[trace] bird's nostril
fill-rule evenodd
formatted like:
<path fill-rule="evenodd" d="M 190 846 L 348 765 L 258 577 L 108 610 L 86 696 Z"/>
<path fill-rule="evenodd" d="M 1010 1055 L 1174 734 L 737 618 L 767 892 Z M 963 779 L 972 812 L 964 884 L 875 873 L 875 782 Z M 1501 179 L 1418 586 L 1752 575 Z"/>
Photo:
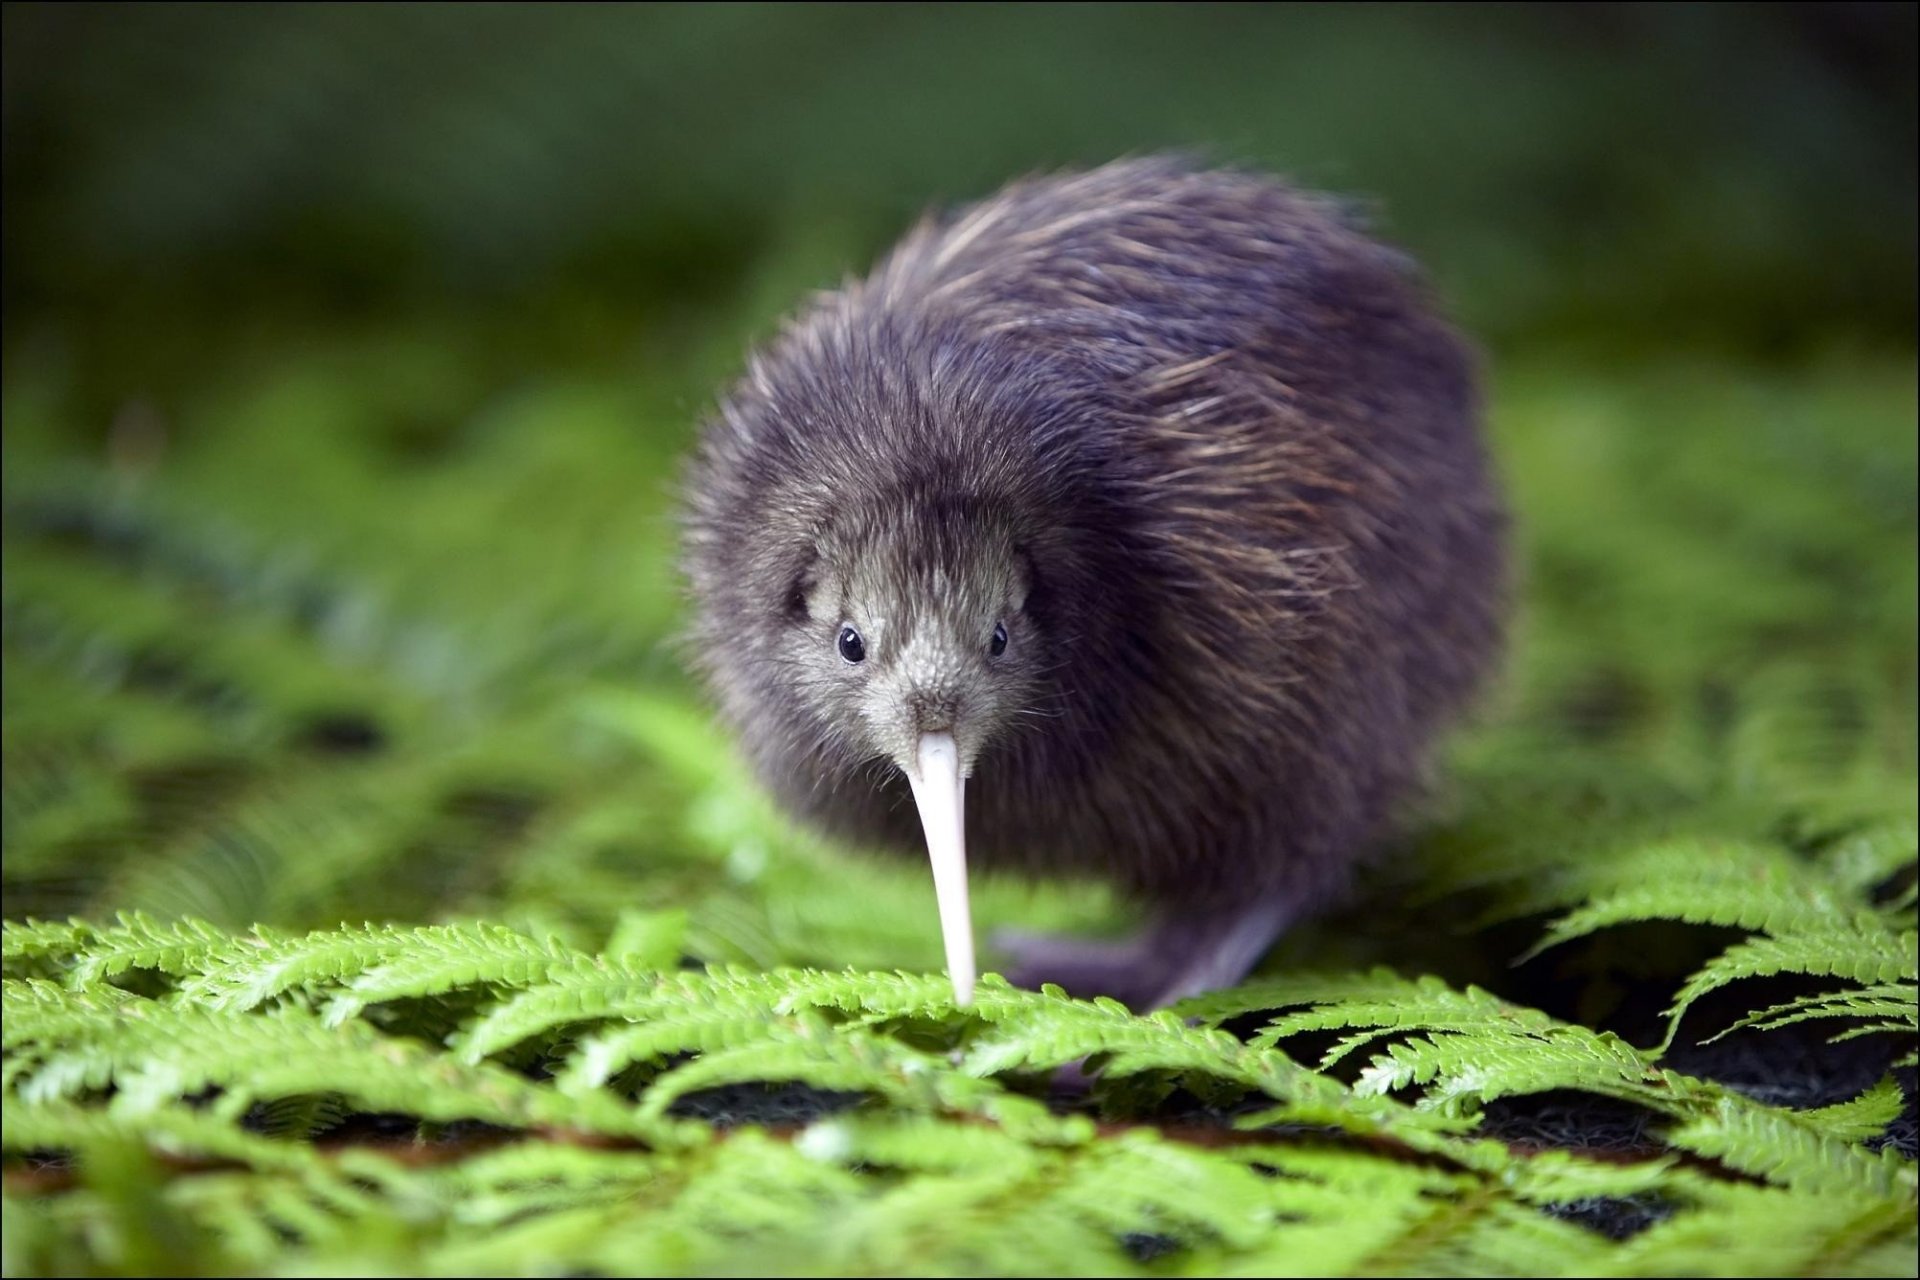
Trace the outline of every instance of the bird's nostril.
<path fill-rule="evenodd" d="M 958 719 L 958 698 L 948 694 L 915 692 L 909 700 L 917 732 L 926 733 L 950 730 Z"/>

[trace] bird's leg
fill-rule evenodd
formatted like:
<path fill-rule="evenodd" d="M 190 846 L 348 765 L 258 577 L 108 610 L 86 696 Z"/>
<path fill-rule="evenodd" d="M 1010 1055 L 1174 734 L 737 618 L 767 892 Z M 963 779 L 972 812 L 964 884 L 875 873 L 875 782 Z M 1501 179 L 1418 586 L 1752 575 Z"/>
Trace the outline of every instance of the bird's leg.
<path fill-rule="evenodd" d="M 1111 996 L 1139 1013 L 1161 1008 L 1191 995 L 1239 982 L 1298 914 L 1292 901 L 1272 896 L 1220 908 L 1165 911 L 1136 936 L 1116 942 L 1009 933 L 996 934 L 994 944 L 1014 960 L 1007 977 L 1014 985 L 1033 989 L 1052 981 L 1079 997 Z"/>

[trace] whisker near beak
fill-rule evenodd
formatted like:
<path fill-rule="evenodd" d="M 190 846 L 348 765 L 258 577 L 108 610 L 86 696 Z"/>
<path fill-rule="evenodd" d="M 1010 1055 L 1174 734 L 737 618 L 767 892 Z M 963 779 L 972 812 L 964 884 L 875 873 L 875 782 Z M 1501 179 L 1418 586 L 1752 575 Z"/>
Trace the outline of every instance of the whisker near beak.
<path fill-rule="evenodd" d="M 913 767 L 905 769 L 925 832 L 934 881 L 948 971 L 958 1005 L 970 1005 L 977 976 L 968 891 L 964 830 L 964 788 L 957 747 L 951 733 L 925 733 L 919 740 Z"/>

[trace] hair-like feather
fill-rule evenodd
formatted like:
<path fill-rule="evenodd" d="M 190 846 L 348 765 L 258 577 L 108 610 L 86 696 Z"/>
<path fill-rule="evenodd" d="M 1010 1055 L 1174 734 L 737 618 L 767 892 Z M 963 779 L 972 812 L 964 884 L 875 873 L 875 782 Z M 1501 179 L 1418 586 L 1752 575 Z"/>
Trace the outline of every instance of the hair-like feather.
<path fill-rule="evenodd" d="M 863 844 L 918 849 L 918 831 L 897 770 L 872 767 L 895 750 L 868 697 L 831 649 L 846 612 L 866 609 L 893 638 L 960 635 L 1019 598 L 1011 668 L 951 657 L 953 698 L 981 710 L 967 820 L 971 854 L 987 868 L 1102 876 L 1153 902 L 1204 909 L 1264 894 L 1310 905 L 1337 891 L 1417 780 L 1434 736 L 1482 678 L 1498 649 L 1505 591 L 1502 508 L 1480 440 L 1473 360 L 1401 255 L 1371 240 L 1333 204 L 1257 175 L 1148 158 L 1021 182 L 949 219 L 924 221 L 865 279 L 818 297 L 758 355 L 708 426 L 688 476 L 685 532 L 698 661 L 764 781 L 800 816 Z"/>

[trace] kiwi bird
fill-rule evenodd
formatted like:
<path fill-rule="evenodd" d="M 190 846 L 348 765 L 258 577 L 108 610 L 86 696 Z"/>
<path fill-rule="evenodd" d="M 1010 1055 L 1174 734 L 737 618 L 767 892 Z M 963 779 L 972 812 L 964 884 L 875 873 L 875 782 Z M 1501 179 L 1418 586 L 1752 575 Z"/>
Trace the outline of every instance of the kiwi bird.
<path fill-rule="evenodd" d="M 759 778 L 794 816 L 855 845 L 927 852 L 956 999 L 969 1001 L 976 976 L 966 871 L 1105 879 L 1141 906 L 1146 924 L 1126 942 L 1012 938 L 1010 979 L 1152 1008 L 1241 978 L 1287 925 L 1337 898 L 1423 781 L 1435 739 L 1481 683 L 1500 648 L 1506 568 L 1503 506 L 1480 435 L 1475 361 L 1404 255 L 1372 239 L 1343 205 L 1259 174 L 1154 157 L 1022 181 L 954 215 L 922 221 L 867 277 L 816 297 L 758 353 L 707 423 L 686 475 L 683 531 L 696 660 Z"/>

